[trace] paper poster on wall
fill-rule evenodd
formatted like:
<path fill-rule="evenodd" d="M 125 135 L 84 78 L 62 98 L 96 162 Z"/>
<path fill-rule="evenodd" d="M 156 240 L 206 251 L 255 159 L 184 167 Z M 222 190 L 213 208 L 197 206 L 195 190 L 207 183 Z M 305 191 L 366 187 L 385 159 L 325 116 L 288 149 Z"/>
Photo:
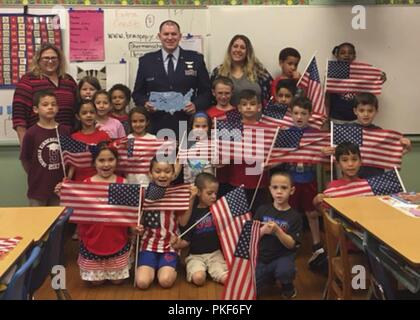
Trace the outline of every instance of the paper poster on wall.
<path fill-rule="evenodd" d="M 118 63 L 85 62 L 87 63 L 71 63 L 69 67 L 69 73 L 77 82 L 81 79 L 86 76 L 90 76 L 95 77 L 99 80 L 102 88 L 108 90 L 114 85 L 120 83 L 129 86 L 128 66 L 128 62 Z"/>
<path fill-rule="evenodd" d="M 27 72 L 35 54 L 42 44 L 48 42 L 54 44 L 61 49 L 61 34 L 59 17 L 54 15 L 2 14 L 0 16 L 0 88 L 13 88 L 16 84 L 21 76 Z"/>
<path fill-rule="evenodd" d="M 17 142 L 17 135 L 15 130 L 13 130 L 12 115 L 12 101 L 14 90 L 5 89 L 0 91 L 0 141 L 12 141 Z"/>
<path fill-rule="evenodd" d="M 200 53 L 203 53 L 203 37 L 199 35 L 185 35 L 187 36 L 183 36 L 180 42 L 180 45 L 183 49 L 196 51 Z"/>
<path fill-rule="evenodd" d="M 101 61 L 105 60 L 104 45 L 104 12 L 99 8 L 98 10 L 69 10 L 70 40 L 70 61 Z"/>

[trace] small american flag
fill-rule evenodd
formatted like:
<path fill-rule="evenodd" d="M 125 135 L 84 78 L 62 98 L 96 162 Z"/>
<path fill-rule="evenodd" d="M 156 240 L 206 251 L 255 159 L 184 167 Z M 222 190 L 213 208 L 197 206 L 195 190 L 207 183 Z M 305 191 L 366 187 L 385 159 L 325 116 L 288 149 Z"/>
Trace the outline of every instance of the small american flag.
<path fill-rule="evenodd" d="M 226 163 L 224 159 L 240 159 L 241 161 L 247 158 L 264 161 L 266 158 L 277 132 L 277 127 L 261 123 L 253 124 L 247 124 L 243 125 L 242 123 L 226 121 L 218 121 L 216 124 L 216 132 L 217 156 L 221 159 L 219 163 Z"/>
<path fill-rule="evenodd" d="M 268 163 L 270 165 L 281 163 L 314 163 L 328 162 L 329 158 L 324 156 L 321 152 L 322 148 L 330 146 L 330 134 L 327 132 L 323 132 L 316 130 L 309 130 L 305 131 L 299 129 L 294 128 L 286 130 L 281 130 L 278 135 Z"/>
<path fill-rule="evenodd" d="M 380 69 L 376 68 L 371 65 L 366 63 L 356 62 L 349 63 L 344 61 L 328 61 L 328 69 L 326 81 L 326 91 L 336 93 L 359 92 L 368 92 L 377 95 L 381 93 L 383 81 L 381 80 L 382 72 Z"/>
<path fill-rule="evenodd" d="M 210 208 L 219 237 L 223 253 L 228 266 L 229 267 L 232 265 L 233 255 L 243 226 L 246 221 L 251 219 L 251 214 L 249 211 L 249 207 L 244 188 L 243 187 L 239 187 L 229 193 L 218 200 Z"/>
<path fill-rule="evenodd" d="M 160 154 L 171 155 L 174 151 L 176 147 L 175 141 L 153 138 L 131 138 L 127 139 L 123 139 L 117 142 L 117 148 L 119 157 L 118 166 L 118 171 L 126 173 L 139 174 L 148 174 L 151 161 L 155 155 Z"/>
<path fill-rule="evenodd" d="M 270 104 L 265 107 L 262 113 L 261 119 L 260 121 L 261 123 L 273 126 L 278 126 L 282 128 L 290 128 L 294 126 L 292 116 L 289 110 L 287 105 L 281 104 Z M 309 126 L 316 129 L 320 129 L 325 121 L 326 118 L 325 115 L 313 112 L 310 117 L 308 121 Z"/>
<path fill-rule="evenodd" d="M 145 192 L 145 197 L 142 209 L 145 211 L 184 211 L 189 208 L 190 196 L 190 184 L 183 184 L 164 188 L 159 186 L 154 183 L 150 183 L 148 187 Z"/>
<path fill-rule="evenodd" d="M 71 165 L 77 168 L 85 168 L 92 167 L 92 153 L 94 153 L 96 149 L 96 145 L 89 145 L 85 143 L 75 140 L 68 136 L 60 135 L 59 137 L 60 141 L 60 145 L 63 158 L 65 165 Z"/>
<path fill-rule="evenodd" d="M 317 65 L 315 56 L 314 56 L 303 76 L 300 85 L 305 91 L 307 96 L 311 101 L 313 106 L 312 111 L 313 113 L 326 116 L 326 110 L 324 102 L 324 96 L 323 91 L 320 80 L 319 73 Z"/>
<path fill-rule="evenodd" d="M 267 124 L 277 126 L 288 126 L 288 123 L 284 122 L 283 118 L 286 114 L 288 110 L 288 105 L 285 104 L 269 103 L 263 110 L 261 118 L 261 122 Z"/>
<path fill-rule="evenodd" d="M 256 300 L 256 281 L 255 274 L 258 250 L 260 221 L 254 220 L 252 221 L 246 221 L 244 225 L 237 244 L 233 259 L 232 265 L 230 269 L 229 276 L 224 288 L 222 299 L 227 300 Z"/>
<path fill-rule="evenodd" d="M 211 161 L 216 151 L 215 149 L 215 145 L 213 140 L 203 139 L 205 140 L 200 140 L 189 146 L 184 145 L 180 145 L 178 153 L 178 157 L 180 164 L 186 164 L 188 159 L 193 159 L 206 160 Z"/>
<path fill-rule="evenodd" d="M 337 145 L 343 142 L 350 142 L 359 146 L 362 160 L 362 165 L 390 169 L 395 167 L 400 168 L 402 163 L 403 147 L 400 142 L 402 135 L 397 132 L 389 130 L 364 128 L 357 124 L 333 124 L 333 143 Z"/>
<path fill-rule="evenodd" d="M 403 192 L 403 188 L 397 175 L 394 169 L 384 173 L 367 179 L 360 179 L 349 183 L 343 186 L 336 187 L 332 187 L 325 190 L 324 193 L 327 197 L 342 197 L 361 196 L 384 195 L 389 195 L 395 193 Z"/>
<path fill-rule="evenodd" d="M 70 218 L 70 222 L 75 223 L 101 223 L 109 225 L 130 226 L 137 225 L 138 214 L 139 198 L 141 187 L 135 184 L 128 184 L 93 182 L 74 182 L 68 181 L 63 184 L 60 195 L 60 204 L 63 206 L 73 208 L 73 212 Z"/>
<path fill-rule="evenodd" d="M 7 253 L 16 247 L 16 246 L 22 238 L 23 237 L 15 236 L 17 237 L 5 238 L 0 238 L 0 256 Z"/>

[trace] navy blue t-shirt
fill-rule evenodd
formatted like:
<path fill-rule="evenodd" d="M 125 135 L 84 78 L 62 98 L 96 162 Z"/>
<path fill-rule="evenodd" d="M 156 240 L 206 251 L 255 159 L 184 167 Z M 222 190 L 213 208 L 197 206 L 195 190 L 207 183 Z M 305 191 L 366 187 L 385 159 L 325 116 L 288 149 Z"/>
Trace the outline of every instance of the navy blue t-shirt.
<path fill-rule="evenodd" d="M 259 207 L 253 219 L 263 222 L 275 221 L 283 230 L 295 240 L 296 245 L 301 243 L 302 231 L 302 218 L 300 213 L 291 208 L 285 211 L 277 210 L 272 204 L 268 204 Z M 286 248 L 276 236 L 272 234 L 268 235 L 264 235 L 260 240 L 258 258 L 263 263 L 269 263 L 283 256 L 290 255 L 296 251 L 296 246 L 292 249 Z"/>
<path fill-rule="evenodd" d="M 211 253 L 219 249 L 220 249 L 220 245 L 218 236 L 214 222 L 211 213 L 207 217 L 198 224 L 188 233 L 182 238 L 190 243 L 190 254 L 202 254 Z M 186 226 L 180 228 L 181 232 L 186 230 L 197 221 L 209 212 L 209 208 L 199 208 L 196 206 L 194 206 L 191 216 Z"/>
<path fill-rule="evenodd" d="M 345 121 L 353 121 L 357 119 L 356 115 L 354 114 L 353 110 L 355 103 L 354 101 L 355 95 L 354 93 L 346 93 L 342 94 L 336 93 L 329 93 L 330 101 L 330 118 Z"/>

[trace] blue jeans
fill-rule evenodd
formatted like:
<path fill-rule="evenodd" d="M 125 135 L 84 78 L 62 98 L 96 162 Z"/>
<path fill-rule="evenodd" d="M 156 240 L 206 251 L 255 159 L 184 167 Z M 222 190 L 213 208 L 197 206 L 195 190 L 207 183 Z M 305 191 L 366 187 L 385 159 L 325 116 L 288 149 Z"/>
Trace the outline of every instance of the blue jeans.
<path fill-rule="evenodd" d="M 286 256 L 280 257 L 267 264 L 261 262 L 257 262 L 256 271 L 256 276 L 257 296 L 261 294 L 262 289 L 269 284 L 273 284 L 276 279 L 282 284 L 288 284 L 293 283 L 296 274 L 295 261 L 295 254 L 291 254 Z"/>

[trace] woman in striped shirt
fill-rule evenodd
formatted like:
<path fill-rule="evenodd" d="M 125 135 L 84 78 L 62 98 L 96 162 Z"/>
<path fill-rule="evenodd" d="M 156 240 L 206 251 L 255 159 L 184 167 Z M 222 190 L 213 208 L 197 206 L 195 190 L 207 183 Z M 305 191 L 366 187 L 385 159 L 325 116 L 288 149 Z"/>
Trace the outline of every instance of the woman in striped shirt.
<path fill-rule="evenodd" d="M 16 87 L 13 99 L 13 127 L 17 132 L 20 144 L 26 131 L 26 130 L 35 124 L 38 119 L 37 115 L 33 112 L 33 97 L 36 92 L 42 90 L 52 90 L 57 97 L 59 111 L 56 117 L 56 121 L 60 124 L 74 127 L 77 84 L 71 76 L 65 73 L 66 67 L 65 59 L 61 50 L 52 44 L 46 43 L 40 47 L 32 61 L 30 71 L 21 78 Z"/>

